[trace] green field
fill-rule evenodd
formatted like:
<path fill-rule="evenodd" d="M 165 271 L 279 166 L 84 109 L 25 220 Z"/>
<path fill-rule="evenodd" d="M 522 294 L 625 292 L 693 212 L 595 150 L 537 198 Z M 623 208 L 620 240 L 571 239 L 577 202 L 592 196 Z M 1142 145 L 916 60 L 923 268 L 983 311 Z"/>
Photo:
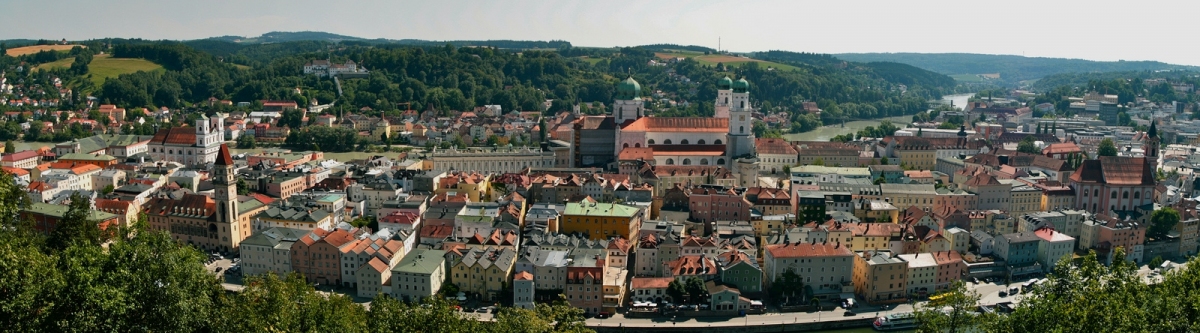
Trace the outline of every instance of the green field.
<path fill-rule="evenodd" d="M 975 74 L 954 74 L 949 76 L 955 80 L 961 82 L 982 82 L 983 80 L 979 75 Z"/>
<path fill-rule="evenodd" d="M 149 71 L 162 70 L 162 66 L 143 59 L 127 58 L 113 58 L 109 55 L 96 55 L 89 64 L 89 72 L 90 80 L 98 87 L 102 85 L 105 79 L 112 77 L 116 77 L 122 74 L 133 73 L 139 71 Z M 73 63 L 74 58 L 66 58 L 57 61 L 39 65 L 37 69 L 46 68 L 54 68 L 58 67 L 67 68 Z"/>
<path fill-rule="evenodd" d="M 739 67 L 751 62 L 758 62 L 761 67 L 765 68 L 769 67 L 785 71 L 800 70 L 800 68 L 784 64 L 754 59 L 720 54 L 706 55 L 700 52 L 688 51 L 673 51 L 671 52 L 656 52 L 655 54 L 658 58 L 667 59 L 679 57 L 692 58 L 701 64 L 706 65 L 714 66 L 719 63 L 723 63 L 727 66 L 735 67 Z"/>
<path fill-rule="evenodd" d="M 604 59 L 602 58 L 601 58 L 581 57 L 577 57 L 579 59 L 590 64 L 594 65 Z"/>

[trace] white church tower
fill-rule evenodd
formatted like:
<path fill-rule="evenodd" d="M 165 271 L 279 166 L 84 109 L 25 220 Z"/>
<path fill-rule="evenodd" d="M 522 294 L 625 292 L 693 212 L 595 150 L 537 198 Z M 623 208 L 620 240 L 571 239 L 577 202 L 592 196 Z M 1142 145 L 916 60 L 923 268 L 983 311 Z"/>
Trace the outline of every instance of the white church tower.
<path fill-rule="evenodd" d="M 719 81 L 717 85 L 718 86 L 717 99 L 714 105 L 715 112 L 714 117 L 717 118 L 730 118 L 730 108 L 732 96 L 732 86 L 733 82 L 730 78 L 726 76 Z"/>
<path fill-rule="evenodd" d="M 731 163 L 738 158 L 748 154 L 754 154 L 755 142 L 752 127 L 753 122 L 752 113 L 752 108 L 749 103 L 748 83 L 744 78 L 732 83 L 732 91 L 729 95 L 728 111 L 729 115 L 729 122 L 728 141 L 726 149 L 726 155 Z M 718 98 L 722 95 L 719 91 Z"/>
<path fill-rule="evenodd" d="M 613 115 L 615 123 L 619 126 L 627 121 L 639 119 L 644 116 L 644 105 L 642 99 L 640 98 L 641 88 L 639 83 L 631 77 L 629 77 L 617 85 L 617 92 L 613 107 Z"/>

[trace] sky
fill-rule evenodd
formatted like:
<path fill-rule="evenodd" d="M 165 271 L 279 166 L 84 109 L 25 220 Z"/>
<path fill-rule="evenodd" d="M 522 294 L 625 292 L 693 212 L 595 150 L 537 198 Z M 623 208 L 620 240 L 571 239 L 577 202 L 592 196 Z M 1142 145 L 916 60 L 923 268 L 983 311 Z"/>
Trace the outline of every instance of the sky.
<path fill-rule="evenodd" d="M 663 43 L 709 46 L 736 52 L 776 50 L 824 53 L 891 52 L 1004 54 L 1097 60 L 1154 60 L 1177 64 L 1200 65 L 1200 45 L 1196 38 L 1200 1 L 1171 1 L 1145 0 L 1133 2 L 1039 0 L 977 1 L 741 0 L 600 1 L 398 0 L 353 1 L 269 0 L 132 0 L 110 1 L 80 0 L 0 0 L 0 39 L 59 39 L 78 40 L 111 37 L 184 40 L 226 35 L 257 36 L 270 31 L 321 31 L 366 38 L 445 40 L 566 40 L 577 46 L 630 46 Z"/>

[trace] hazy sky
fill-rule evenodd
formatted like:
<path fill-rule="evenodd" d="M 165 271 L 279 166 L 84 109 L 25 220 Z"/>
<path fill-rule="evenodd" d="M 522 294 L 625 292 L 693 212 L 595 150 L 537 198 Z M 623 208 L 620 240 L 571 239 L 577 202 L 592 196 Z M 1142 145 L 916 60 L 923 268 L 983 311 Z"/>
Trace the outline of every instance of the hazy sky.
<path fill-rule="evenodd" d="M 1136 1 L 1113 3 L 1106 1 L 1011 0 L 1007 1 L 866 1 L 844 0 L 820 1 L 731 1 L 709 0 L 685 1 L 573 1 L 464 1 L 442 0 L 406 1 L 385 0 L 373 1 L 138 0 L 126 1 L 62 0 L 0 0 L 0 39 L 22 38 L 75 40 L 108 37 L 135 37 L 151 39 L 195 39 L 223 35 L 256 36 L 269 31 L 322 31 L 367 38 L 450 40 L 473 39 L 566 40 L 578 46 L 627 46 L 659 43 L 692 44 L 716 47 L 720 36 L 723 49 L 734 51 L 783 50 L 828 53 L 861 52 L 961 52 L 1111 60 L 1155 60 L 1179 64 L 1200 65 L 1196 20 L 1200 17 L 1200 1 Z"/>

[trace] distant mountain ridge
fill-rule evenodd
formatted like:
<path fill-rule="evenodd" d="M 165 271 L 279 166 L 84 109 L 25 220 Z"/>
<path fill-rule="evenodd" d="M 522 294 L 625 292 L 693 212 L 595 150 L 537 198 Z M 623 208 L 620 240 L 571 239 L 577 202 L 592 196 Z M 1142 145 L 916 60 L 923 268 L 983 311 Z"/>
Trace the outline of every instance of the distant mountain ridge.
<path fill-rule="evenodd" d="M 269 32 L 257 37 L 227 36 L 214 37 L 190 41 L 185 41 L 185 43 L 201 41 L 217 41 L 241 44 L 262 44 L 307 41 L 338 42 L 348 42 L 368 44 L 394 44 L 424 46 L 437 46 L 449 44 L 460 46 L 488 46 L 500 48 L 521 49 L 547 48 L 552 49 L 572 46 L 569 42 L 560 40 L 542 41 L 488 40 L 456 40 L 440 41 L 413 39 L 386 39 L 382 38 L 372 39 L 342 35 L 332 33 L 315 31 L 283 32 Z"/>
<path fill-rule="evenodd" d="M 971 54 L 969 53 L 845 53 L 833 55 L 844 60 L 864 62 L 876 62 L 881 61 L 903 63 L 948 75 L 959 74 L 982 74 L 999 73 L 1002 81 L 1013 82 L 1042 78 L 1053 74 L 1072 73 L 1156 70 L 1200 70 L 1200 67 L 1170 64 L 1156 61 L 1095 61 L 1079 59 L 1028 57 L 1012 55 Z"/>

